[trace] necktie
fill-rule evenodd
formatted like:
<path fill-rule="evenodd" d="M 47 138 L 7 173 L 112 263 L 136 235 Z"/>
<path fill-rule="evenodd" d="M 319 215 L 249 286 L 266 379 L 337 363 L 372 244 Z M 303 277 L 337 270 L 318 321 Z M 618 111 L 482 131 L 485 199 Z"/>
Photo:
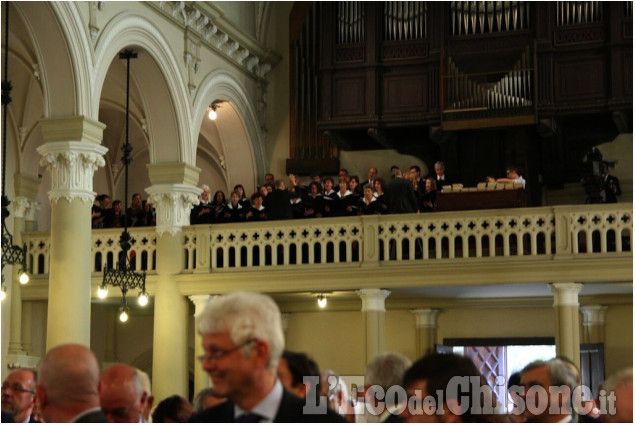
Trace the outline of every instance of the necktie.
<path fill-rule="evenodd" d="M 235 418 L 235 422 L 244 423 L 258 423 L 265 418 L 261 415 L 254 413 L 250 412 L 246 412 L 242 414 Z"/>

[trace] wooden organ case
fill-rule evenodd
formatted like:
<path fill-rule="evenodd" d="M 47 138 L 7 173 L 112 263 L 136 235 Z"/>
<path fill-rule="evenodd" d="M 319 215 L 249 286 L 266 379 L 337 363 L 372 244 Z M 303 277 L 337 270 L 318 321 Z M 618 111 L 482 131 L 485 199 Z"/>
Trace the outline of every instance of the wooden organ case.
<path fill-rule="evenodd" d="M 539 202 L 532 190 L 543 184 L 554 188 L 579 179 L 580 159 L 590 147 L 613 139 L 618 132 L 632 132 L 632 2 L 547 2 L 512 1 L 482 2 L 358 2 L 295 3 L 290 22 L 292 114 L 290 166 L 311 168 L 327 157 L 336 161 L 339 150 L 393 149 L 420 157 L 431 167 L 435 160 L 443 160 L 458 180 L 469 186 L 494 173 L 502 173 L 509 162 L 521 167 L 528 181 L 530 205 Z M 303 134 L 307 128 L 315 133 L 309 137 Z M 315 51 L 306 42 L 311 38 Z"/>

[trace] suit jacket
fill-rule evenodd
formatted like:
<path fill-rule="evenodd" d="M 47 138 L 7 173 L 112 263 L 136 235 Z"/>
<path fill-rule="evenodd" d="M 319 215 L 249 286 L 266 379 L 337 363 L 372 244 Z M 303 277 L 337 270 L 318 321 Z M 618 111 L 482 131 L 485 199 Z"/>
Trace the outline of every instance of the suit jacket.
<path fill-rule="evenodd" d="M 388 208 L 388 213 L 416 213 L 418 210 L 418 204 L 413 186 L 411 182 L 402 178 L 395 178 L 389 183 L 387 185 L 385 189 L 385 197 Z"/>
<path fill-rule="evenodd" d="M 328 408 L 326 414 L 303 414 L 303 407 L 306 402 L 284 389 L 280 405 L 273 422 L 280 423 L 330 423 L 347 422 L 344 418 Z M 210 422 L 214 423 L 225 422 L 234 422 L 234 404 L 230 400 L 203 411 L 193 416 L 189 422 Z"/>
<path fill-rule="evenodd" d="M 74 422 L 77 423 L 107 423 L 108 419 L 104 413 L 100 410 L 96 411 L 89 412 L 77 418 Z"/>
<path fill-rule="evenodd" d="M 268 200 L 269 220 L 284 220 L 293 219 L 293 213 L 290 202 L 291 198 L 291 195 L 289 191 L 278 189 L 276 189 L 268 195 Z"/>

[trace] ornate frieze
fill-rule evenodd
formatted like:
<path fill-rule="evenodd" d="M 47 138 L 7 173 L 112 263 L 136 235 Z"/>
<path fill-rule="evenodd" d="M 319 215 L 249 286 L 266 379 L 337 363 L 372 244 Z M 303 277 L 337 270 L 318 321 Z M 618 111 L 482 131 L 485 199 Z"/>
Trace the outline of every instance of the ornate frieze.
<path fill-rule="evenodd" d="M 61 198 L 65 198 L 70 202 L 79 197 L 84 203 L 92 203 L 95 196 L 93 189 L 93 176 L 97 168 L 105 165 L 104 155 L 108 149 L 100 145 L 82 142 L 53 142 L 40 146 L 37 150 L 42 157 L 39 164 L 51 172 L 51 190 L 48 194 L 51 202 L 55 203 Z"/>

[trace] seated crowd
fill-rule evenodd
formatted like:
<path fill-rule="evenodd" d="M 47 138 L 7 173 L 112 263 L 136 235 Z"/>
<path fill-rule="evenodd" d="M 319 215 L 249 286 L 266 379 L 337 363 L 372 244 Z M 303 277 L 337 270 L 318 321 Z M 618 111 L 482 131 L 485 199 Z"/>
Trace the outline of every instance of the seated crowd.
<path fill-rule="evenodd" d="M 90 349 L 78 344 L 64 344 L 49 349 L 36 371 L 28 369 L 13 370 L 2 383 L 2 422 L 129 422 L 270 422 L 621 422 L 633 423 L 633 368 L 622 370 L 609 377 L 597 390 L 598 397 L 594 400 L 581 384 L 580 371 L 574 363 L 563 357 L 533 361 L 506 380 L 496 379 L 496 389 L 507 380 L 507 393 L 494 392 L 470 358 L 455 354 L 428 354 L 413 362 L 399 353 L 381 353 L 366 366 L 363 386 L 349 389 L 343 379 L 331 370 L 321 372 L 316 362 L 308 354 L 286 351 L 280 310 L 270 296 L 253 292 L 236 292 L 215 297 L 197 318 L 197 326 L 204 352 L 199 358 L 201 368 L 210 374 L 213 385 L 197 394 L 192 404 L 180 395 L 172 395 L 158 402 L 155 407 L 149 379 L 145 373 L 129 365 L 118 363 L 107 366 L 100 372 L 96 356 Z"/>
<path fill-rule="evenodd" d="M 106 194 L 101 194 L 96 197 L 97 204 L 92 206 L 92 212 L 91 227 L 94 229 L 124 227 L 127 219 L 127 227 L 156 226 L 156 216 L 155 211 L 151 204 L 144 200 L 139 193 L 133 193 L 131 203 L 124 212 L 121 200 L 116 200 L 111 204 L 111 198 Z"/>

